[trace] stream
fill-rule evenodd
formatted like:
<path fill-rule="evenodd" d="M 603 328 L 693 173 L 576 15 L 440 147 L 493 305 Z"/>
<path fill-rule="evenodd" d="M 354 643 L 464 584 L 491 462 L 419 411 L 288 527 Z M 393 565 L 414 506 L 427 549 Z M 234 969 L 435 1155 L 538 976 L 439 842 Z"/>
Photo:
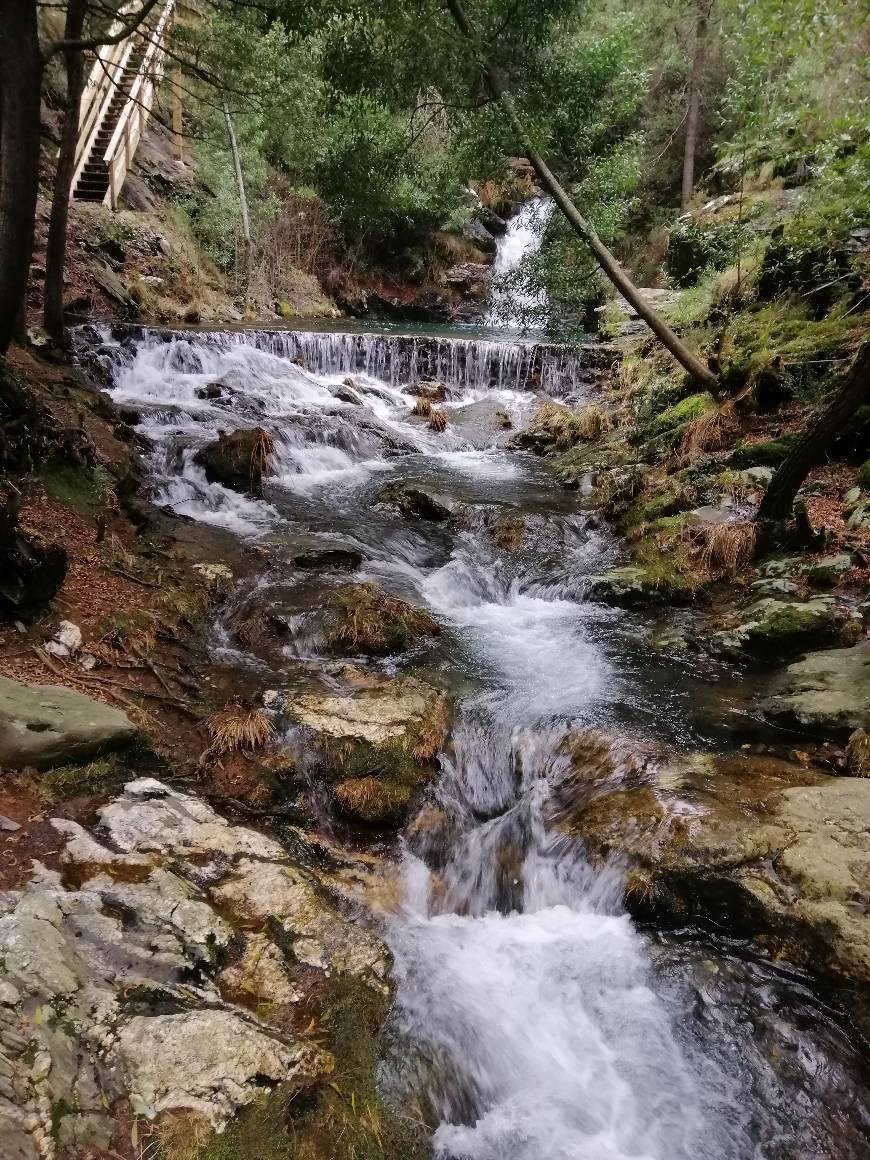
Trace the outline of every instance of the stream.
<path fill-rule="evenodd" d="M 136 407 L 157 503 L 181 516 L 228 531 L 268 552 L 258 573 L 243 580 L 213 631 L 214 656 L 260 689 L 286 684 L 288 668 L 317 666 L 325 660 L 309 615 L 324 587 L 366 579 L 432 612 L 443 628 L 438 642 L 379 665 L 384 672 L 416 672 L 456 693 L 455 721 L 443 753 L 435 803 L 449 820 L 449 842 L 403 845 L 404 900 L 388 931 L 398 989 L 381 1080 L 396 1100 L 419 1106 L 433 1127 L 433 1154 L 446 1160 L 781 1160 L 865 1157 L 868 1115 L 858 1054 L 841 1019 L 795 970 L 766 962 L 743 943 L 689 929 L 664 932 L 639 928 L 623 910 L 621 867 L 593 870 L 577 844 L 551 826 L 553 796 L 568 768 L 559 742 L 573 729 L 612 730 L 642 746 L 669 745 L 687 751 L 712 745 L 694 714 L 701 690 L 714 697 L 722 672 L 644 650 L 649 618 L 586 601 L 587 577 L 620 557 L 620 545 L 552 481 L 539 460 L 503 447 L 510 430 L 494 437 L 465 407 L 506 412 L 515 431 L 534 410 L 537 390 L 576 402 L 589 390 L 582 364 L 533 341 L 299 331 L 131 332 L 89 326 L 76 335 L 80 355 L 108 370 L 114 401 Z M 207 481 L 193 453 L 220 430 L 256 424 L 269 430 L 275 447 L 264 499 L 249 498 Z M 412 519 L 374 501 L 385 482 L 429 487 L 466 505 L 471 515 L 457 526 Z M 280 609 L 293 633 L 279 656 L 241 647 L 233 637 L 226 617 L 245 605 Z M 448 429 L 438 434 L 412 415 L 414 383 L 430 376 L 447 384 Z M 352 548 L 364 560 L 356 570 L 313 573 L 292 563 L 301 546 Z M 495 546 L 490 527 L 496 514 L 524 516 L 522 547 L 510 552 Z M 340 398 L 349 375 L 363 405 Z M 217 382 L 221 397 L 202 397 Z"/>

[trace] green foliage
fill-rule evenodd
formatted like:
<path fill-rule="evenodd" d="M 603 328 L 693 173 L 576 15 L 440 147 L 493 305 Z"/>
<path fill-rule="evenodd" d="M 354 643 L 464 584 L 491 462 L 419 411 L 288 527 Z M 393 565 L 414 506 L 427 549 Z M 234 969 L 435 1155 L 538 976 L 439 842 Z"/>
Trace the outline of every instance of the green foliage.
<path fill-rule="evenodd" d="M 681 287 L 695 286 L 706 270 L 720 271 L 736 262 L 741 255 L 745 254 L 754 240 L 752 226 L 749 220 L 733 218 L 724 222 L 707 224 L 690 218 L 682 218 L 670 229 L 665 268 L 673 283 Z"/>
<path fill-rule="evenodd" d="M 100 466 L 89 468 L 65 460 L 52 458 L 40 470 L 39 479 L 52 499 L 85 515 L 91 515 L 104 509 L 107 503 L 115 481 L 106 469 Z"/>

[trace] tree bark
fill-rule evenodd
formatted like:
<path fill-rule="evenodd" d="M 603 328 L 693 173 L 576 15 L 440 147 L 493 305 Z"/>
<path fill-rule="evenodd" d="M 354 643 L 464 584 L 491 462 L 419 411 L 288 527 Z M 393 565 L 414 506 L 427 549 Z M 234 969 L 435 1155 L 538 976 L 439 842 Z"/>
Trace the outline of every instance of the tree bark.
<path fill-rule="evenodd" d="M 484 55 L 477 33 L 467 16 L 460 0 L 446 0 L 446 4 L 462 34 L 473 46 L 479 67 L 492 97 L 500 104 L 542 185 L 550 194 L 575 231 L 589 247 L 605 275 L 678 362 L 698 384 L 710 389 L 718 387 L 718 378 L 693 351 L 682 342 L 634 285 L 615 257 L 600 239 L 593 225 L 582 216 L 564 188 L 556 178 L 534 146 L 521 121 L 511 96 L 506 89 L 500 75 Z"/>
<path fill-rule="evenodd" d="M 832 440 L 844 429 L 860 406 L 870 401 L 870 341 L 866 341 L 860 348 L 841 384 L 824 407 L 811 416 L 800 439 L 774 474 L 765 492 L 756 517 L 757 521 L 770 523 L 787 520 L 791 515 L 797 493 L 810 470 L 819 463 Z"/>
<path fill-rule="evenodd" d="M 23 312 L 33 245 L 35 213 L 39 179 L 41 78 L 43 65 L 37 34 L 36 5 L 33 0 L 4 0 L 0 49 L 0 354 L 5 353 L 16 334 Z"/>
<path fill-rule="evenodd" d="M 233 123 L 229 108 L 225 101 L 224 110 L 228 136 L 239 198 L 243 234 L 246 252 L 246 294 L 250 283 L 252 266 L 253 246 L 251 235 L 248 207 L 240 156 Z"/>
<path fill-rule="evenodd" d="M 63 296 L 67 237 L 68 210 L 75 165 L 82 91 L 84 87 L 85 63 L 83 52 L 69 48 L 64 50 L 64 56 L 67 84 L 67 99 L 56 169 L 47 245 L 44 308 L 44 328 L 58 347 L 64 344 Z M 65 40 L 74 41 L 81 38 L 88 0 L 68 0 L 64 36 Z"/>
<path fill-rule="evenodd" d="M 695 161 L 696 157 L 701 98 L 701 84 L 703 76 L 707 43 L 707 35 L 710 7 L 708 0 L 697 0 L 697 8 L 694 49 L 689 81 L 688 107 L 682 175 L 681 198 L 681 210 L 685 211 L 693 194 Z"/>

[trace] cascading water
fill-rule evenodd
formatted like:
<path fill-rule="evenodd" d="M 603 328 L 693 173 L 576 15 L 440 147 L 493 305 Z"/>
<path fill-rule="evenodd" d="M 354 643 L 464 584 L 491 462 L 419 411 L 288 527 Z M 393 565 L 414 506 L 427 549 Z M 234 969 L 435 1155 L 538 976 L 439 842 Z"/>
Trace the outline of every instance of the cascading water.
<path fill-rule="evenodd" d="M 79 353 L 109 370 L 115 399 L 138 409 L 157 501 L 183 515 L 267 540 L 273 559 L 236 599 L 279 605 L 291 635 L 273 677 L 284 677 L 289 658 L 322 665 L 317 638 L 306 630 L 306 604 L 319 599 L 316 582 L 293 564 L 298 544 L 350 548 L 364 562 L 350 572 L 427 607 L 445 627 L 439 651 L 425 663 L 457 676 L 463 690 L 431 810 L 440 821 L 431 832 L 413 825 L 404 857 L 405 902 L 389 929 L 397 982 L 393 1052 L 384 1065 L 384 1084 L 413 1098 L 433 1123 L 435 1156 L 450 1160 L 791 1160 L 798 1156 L 858 1160 L 867 1119 L 841 1035 L 796 982 L 711 943 L 641 935 L 622 910 L 620 867 L 592 870 L 577 845 L 552 827 L 553 803 L 570 772 L 565 738 L 589 725 L 618 727 L 648 738 L 686 741 L 694 673 L 677 663 L 640 661 L 638 619 L 583 600 L 586 578 L 618 555 L 611 538 L 590 526 L 570 495 L 555 487 L 533 458 L 503 451 L 505 432 L 482 439 L 469 418 L 483 408 L 518 427 L 535 405 L 516 347 L 494 359 L 467 349 L 461 357 L 436 345 L 426 356 L 445 371 L 449 428 L 437 434 L 411 414 L 424 340 L 402 347 L 389 337 L 281 332 L 117 335 L 91 328 L 78 334 Z M 276 446 L 265 499 L 247 498 L 206 480 L 194 451 L 223 428 L 265 426 Z M 389 478 L 435 487 L 468 505 L 456 527 L 414 522 L 374 503 L 379 489 Z M 521 541 L 509 551 L 492 537 L 495 516 L 522 517 Z M 242 654 L 225 633 L 217 640 L 228 663 L 257 663 L 271 680 L 269 657 Z M 561 352 L 560 374 L 576 398 L 583 390 L 584 370 Z M 754 1021 L 770 1006 L 780 1022 L 761 1036 Z M 779 1071 L 774 1056 L 795 1042 L 800 1048 Z"/>
<path fill-rule="evenodd" d="M 489 308 L 486 321 L 488 326 L 510 330 L 521 330 L 540 326 L 542 314 L 546 305 L 546 297 L 542 292 L 529 290 L 522 276 L 522 264 L 535 255 L 541 246 L 545 229 L 554 207 L 551 200 L 537 196 L 526 203 L 517 215 L 508 222 L 507 231 L 498 239 L 496 256 L 492 269 L 492 279 Z"/>

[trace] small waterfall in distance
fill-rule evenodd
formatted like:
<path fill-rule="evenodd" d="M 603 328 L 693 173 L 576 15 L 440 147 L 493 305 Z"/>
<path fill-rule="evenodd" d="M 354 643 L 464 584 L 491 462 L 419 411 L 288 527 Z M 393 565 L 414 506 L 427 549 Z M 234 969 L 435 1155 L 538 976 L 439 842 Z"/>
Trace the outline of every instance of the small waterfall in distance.
<path fill-rule="evenodd" d="M 498 239 L 496 257 L 493 266 L 489 309 L 486 318 L 487 327 L 516 331 L 528 328 L 529 317 L 541 312 L 546 305 L 546 297 L 540 292 L 534 293 L 520 283 L 511 285 L 510 276 L 524 261 L 537 253 L 541 246 L 545 230 L 555 205 L 550 198 L 536 197 L 525 203 L 517 214 L 508 223 L 506 232 Z"/>

